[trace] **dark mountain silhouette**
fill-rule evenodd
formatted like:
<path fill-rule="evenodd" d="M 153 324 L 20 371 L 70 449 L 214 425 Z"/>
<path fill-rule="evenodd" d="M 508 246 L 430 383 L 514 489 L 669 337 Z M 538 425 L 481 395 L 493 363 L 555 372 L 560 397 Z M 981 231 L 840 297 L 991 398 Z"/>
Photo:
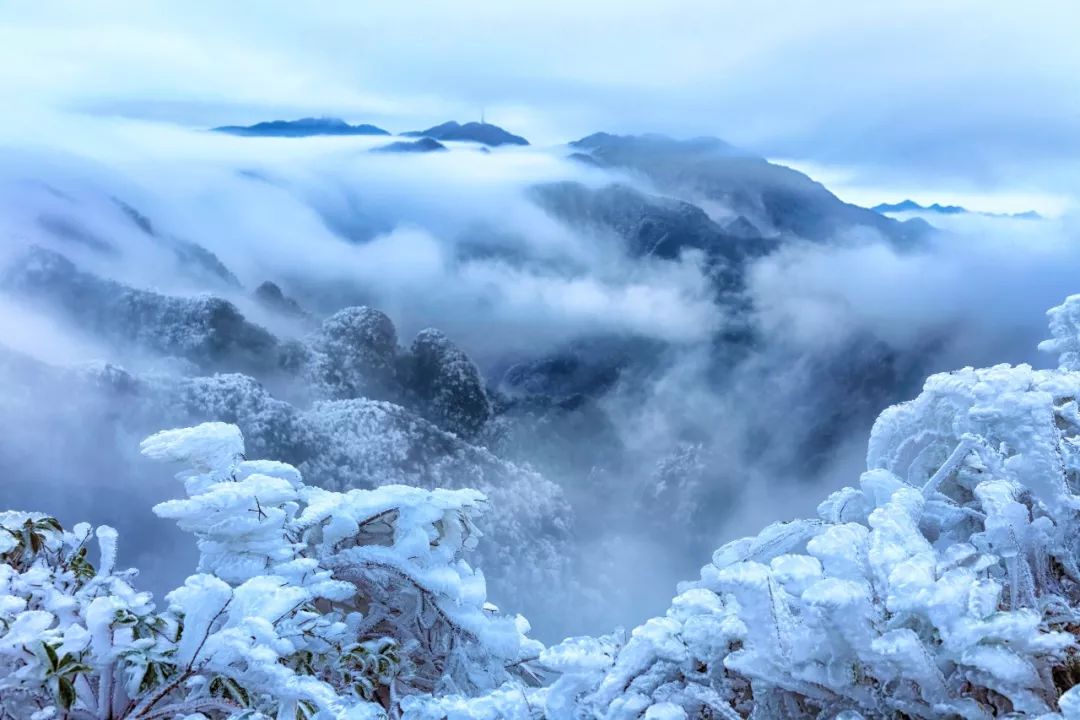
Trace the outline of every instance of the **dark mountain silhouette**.
<path fill-rule="evenodd" d="M 692 248 L 732 260 L 739 260 L 773 250 L 774 244 L 764 240 L 743 217 L 733 234 L 709 218 L 701 208 L 682 200 L 645 194 L 627 185 L 615 184 L 596 189 L 574 182 L 564 181 L 535 186 L 531 192 L 533 198 L 550 213 L 576 227 L 594 227 L 610 230 L 627 242 L 627 250 L 634 256 L 653 256 L 666 259 L 676 258 L 685 249 Z"/>
<path fill-rule="evenodd" d="M 680 140 L 660 135 L 621 136 L 604 133 L 597 133 L 569 144 L 577 151 L 586 153 L 601 166 L 635 170 L 647 176 L 660 190 L 695 203 L 705 200 L 722 203 L 766 235 L 795 236 L 819 242 L 830 241 L 854 230 L 865 229 L 875 230 L 901 247 L 917 243 L 929 228 L 925 223 L 899 222 L 868 209 L 844 202 L 819 183 L 794 169 L 773 163 L 715 138 L 704 137 Z"/>
<path fill-rule="evenodd" d="M 472 122 L 461 124 L 455 121 L 451 121 L 420 131 L 413 131 L 402 133 L 403 136 L 414 137 L 426 137 L 442 141 L 471 141 L 494 147 L 504 145 L 513 145 L 526 146 L 530 143 L 523 137 L 510 133 L 502 128 L 489 123 L 477 122 Z"/>
<path fill-rule="evenodd" d="M 321 136 L 376 135 L 385 136 L 390 135 L 388 131 L 370 124 L 351 125 L 339 118 L 323 117 L 325 118 L 306 118 L 290 121 L 279 120 L 263 122 L 248 126 L 224 126 L 213 128 L 213 131 L 242 136 L 261 137 L 298 137 Z"/>
<path fill-rule="evenodd" d="M 882 214 L 905 212 L 929 212 L 946 215 L 957 215 L 970 214 L 991 217 L 1007 217 L 1021 219 L 1041 219 L 1041 215 L 1034 211 L 1027 211 L 1019 213 L 995 213 L 975 211 L 956 205 L 943 205 L 936 203 L 926 206 L 909 199 L 906 199 L 897 203 L 883 203 L 875 206 L 871 209 Z"/>
<path fill-rule="evenodd" d="M 399 141 L 380 146 L 372 149 L 371 152 L 394 153 L 416 153 L 439 152 L 447 150 L 446 146 L 436 140 L 429 137 L 423 137 L 414 141 Z"/>

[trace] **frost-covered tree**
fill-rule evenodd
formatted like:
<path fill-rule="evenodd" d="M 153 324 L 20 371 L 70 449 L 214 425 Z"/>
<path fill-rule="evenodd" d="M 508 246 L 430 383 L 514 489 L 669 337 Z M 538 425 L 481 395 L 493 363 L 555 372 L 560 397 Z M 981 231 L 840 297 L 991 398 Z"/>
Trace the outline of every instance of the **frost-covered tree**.
<path fill-rule="evenodd" d="M 44 514 L 0 513 L 0 718 L 74 718 L 372 718 L 400 714 L 402 697 L 433 692 L 471 695 L 497 687 L 523 671 L 540 646 L 524 637 L 525 620 L 499 616 L 486 604 L 483 578 L 461 556 L 476 543 L 474 517 L 484 509 L 484 496 L 471 490 L 423 490 L 401 486 L 337 493 L 305 485 L 293 467 L 273 461 L 244 461 L 243 439 L 235 426 L 212 423 L 158 434 L 143 442 L 143 454 L 188 465 L 180 475 L 189 497 L 160 504 L 153 509 L 195 536 L 200 552 L 198 572 L 165 597 L 166 607 L 157 608 L 149 594 L 134 589 L 134 572 L 116 570 L 116 532 L 81 524 L 69 532 Z M 99 549 L 95 568 L 87 549 L 95 533 Z"/>
<path fill-rule="evenodd" d="M 305 320 L 311 319 L 310 314 L 293 298 L 285 295 L 280 286 L 268 280 L 260 284 L 252 293 L 253 298 L 265 308 L 271 311 L 287 317 Z"/>
<path fill-rule="evenodd" d="M 383 313 L 370 307 L 350 307 L 339 311 L 324 321 L 309 343 L 314 353 L 311 368 L 314 383 L 327 398 L 346 399 L 364 397 L 375 399 L 398 399 L 400 393 L 396 367 L 397 335 L 393 322 Z"/>
<path fill-rule="evenodd" d="M 466 438 L 474 436 L 492 416 L 492 409 L 480 371 L 467 355 L 438 330 L 427 329 L 420 332 L 414 340 L 409 351 L 401 360 L 406 382 L 422 413 L 439 426 Z"/>
<path fill-rule="evenodd" d="M 571 639 L 542 652 L 538 661 L 558 678 L 545 689 L 514 694 L 503 688 L 481 697 L 442 697 L 415 702 L 431 718 L 516 718 L 644 720 L 837 718 L 843 720 L 960 718 L 978 720 L 1001 717 L 1077 720 L 1080 714 L 1080 376 L 1073 357 L 1080 343 L 1080 295 L 1050 311 L 1053 338 L 1042 347 L 1062 355 L 1059 369 L 1037 370 L 1025 365 L 962 370 L 930 377 L 918 399 L 887 409 L 876 422 L 868 447 L 868 468 L 857 485 L 834 493 L 818 507 L 818 518 L 771 525 L 758 535 L 721 546 L 696 582 L 683 584 L 667 613 L 635 628 L 629 635 Z"/>
<path fill-rule="evenodd" d="M 114 489 L 134 484 L 145 497 L 144 468 L 131 456 L 132 437 L 141 437 L 163 425 L 180 427 L 216 420 L 235 424 L 242 430 L 248 459 L 278 459 L 295 466 L 310 484 L 337 491 L 401 484 L 425 488 L 474 488 L 488 497 L 490 510 L 476 520 L 485 538 L 470 560 L 486 574 L 495 602 L 532 615 L 550 616 L 561 609 L 561 594 L 570 582 L 574 516 L 560 486 L 526 465 L 512 463 L 478 445 L 446 432 L 404 407 L 386 402 L 362 399 L 317 402 L 307 407 L 280 400 L 256 379 L 240 374 L 218 374 L 207 377 L 176 377 L 126 371 L 118 366 L 97 363 L 71 368 L 50 366 L 0 349 L 0 375 L 10 380 L 5 393 L 0 393 L 0 459 L 19 469 L 8 494 L 13 496 L 40 483 L 63 489 L 70 503 L 106 501 L 107 492 L 93 491 L 107 481 Z M 54 459 L 35 452 L 45 432 L 65 438 L 63 457 Z M 98 476 L 94 484 L 82 482 L 91 467 Z M 64 403 L 42 402 L 43 397 L 64 398 Z"/>
<path fill-rule="evenodd" d="M 82 270 L 64 255 L 42 247 L 33 246 L 0 271 L 0 290 L 35 302 L 58 313 L 80 331 L 123 347 L 183 359 L 203 369 L 242 369 L 259 372 L 271 371 L 278 366 L 279 340 L 270 332 L 246 319 L 236 306 L 222 298 L 205 294 L 192 297 L 170 296 L 125 285 Z"/>
<path fill-rule="evenodd" d="M 1063 354 L 1059 370 L 1035 370 L 1025 365 L 962 370 L 930 377 L 918 399 L 887 409 L 878 419 L 869 442 L 868 467 L 857 486 L 837 491 L 818 507 L 819 518 L 772 525 L 756 536 L 720 547 L 698 581 L 684 584 L 665 616 L 649 620 L 624 639 L 575 640 L 547 650 L 541 659 L 564 676 L 541 697 L 549 718 L 963 718 L 972 720 L 997 717 L 1080 718 L 1080 375 L 1072 358 L 1080 342 L 1080 295 L 1050 311 L 1053 338 L 1043 348 Z"/>
<path fill-rule="evenodd" d="M 1063 304 L 1047 311 L 1052 338 L 1040 343 L 1040 349 L 1046 352 L 1058 354 L 1061 368 L 1071 370 L 1080 370 L 1080 295 L 1070 295 Z"/>

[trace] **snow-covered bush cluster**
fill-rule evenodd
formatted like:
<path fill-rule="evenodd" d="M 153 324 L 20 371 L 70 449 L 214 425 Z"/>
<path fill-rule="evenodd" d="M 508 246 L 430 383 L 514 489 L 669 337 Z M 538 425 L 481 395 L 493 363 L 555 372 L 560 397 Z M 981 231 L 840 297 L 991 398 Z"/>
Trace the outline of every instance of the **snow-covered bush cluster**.
<path fill-rule="evenodd" d="M 173 296 L 130 286 L 86 270 L 56 250 L 30 246 L 0 272 L 0 292 L 49 309 L 71 322 L 73 336 L 81 332 L 125 348 L 124 365 L 50 366 L 0 346 L 0 373 L 11 390 L 0 395 L 0 462 L 24 468 L 20 480 L 32 486 L 37 454 L 29 449 L 47 435 L 66 438 L 65 462 L 77 475 L 89 463 L 118 484 L 137 481 L 138 470 L 131 465 L 132 440 L 168 426 L 188 426 L 211 420 L 235 423 L 244 434 L 248 457 L 281 460 L 294 465 L 313 483 L 330 490 L 367 489 L 386 484 L 478 489 L 490 498 L 492 511 L 479 520 L 487 537 L 475 561 L 498 584 L 497 602 L 548 615 L 554 594 L 542 591 L 571 584 L 569 540 L 572 514 L 560 486 L 523 463 L 512 463 L 488 450 L 477 436 L 494 413 L 481 373 L 469 357 L 442 333 L 428 328 L 402 346 L 390 317 L 371 307 L 343 307 L 301 337 L 278 337 L 241 315 L 237 307 L 222 298 Z M 54 464 L 39 469 L 52 483 L 69 484 L 72 478 Z"/>
<path fill-rule="evenodd" d="M 1025 365 L 962 370 L 930 377 L 918 399 L 887 409 L 877 421 L 869 443 L 868 468 L 857 485 L 836 492 L 819 506 L 819 518 L 772 525 L 759 535 L 729 543 L 717 551 L 696 582 L 683 584 L 668 613 L 635 629 L 627 639 L 575 640 L 545 651 L 542 661 L 565 674 L 546 694 L 548 717 L 657 718 L 932 718 L 1053 717 L 1080 718 L 1080 372 L 1074 370 L 1080 295 L 1050 311 L 1053 338 L 1042 347 L 1062 354 L 1060 370 L 1035 370 Z"/>
<path fill-rule="evenodd" d="M 143 443 L 144 455 L 185 463 L 186 499 L 163 502 L 154 511 L 195 536 L 200 552 L 199 569 L 159 607 L 133 587 L 134 574 L 116 570 L 116 534 L 99 527 L 97 568 L 86 551 L 94 532 L 85 524 L 66 532 L 49 516 L 11 512 L 0 515 L 0 718 L 357 718 L 389 716 L 421 720 L 613 720 L 926 718 L 1080 720 L 1080 369 L 1080 294 L 1050 312 L 1052 338 L 1041 347 L 1061 355 L 1057 370 L 1003 365 L 934 375 L 916 399 L 883 411 L 870 437 L 865 474 L 818 505 L 818 518 L 777 524 L 719 548 L 696 581 L 682 584 L 668 611 L 625 634 L 572 638 L 547 649 L 528 639 L 525 619 L 502 616 L 487 602 L 484 580 L 462 557 L 478 538 L 474 519 L 487 502 L 479 491 L 388 486 L 339 492 L 303 484 L 298 470 L 280 462 L 246 459 L 238 428 L 218 422 L 156 434 Z"/>
<path fill-rule="evenodd" d="M 393 392 L 396 382 L 397 333 L 394 325 L 385 314 L 368 307 L 350 307 L 336 313 L 324 321 L 321 328 L 313 337 L 312 348 L 314 354 L 313 375 L 328 397 L 335 399 L 362 397 L 384 398 Z"/>
<path fill-rule="evenodd" d="M 136 288 L 84 271 L 63 254 L 33 245 L 0 272 L 0 292 L 43 304 L 71 321 L 80 331 L 136 351 L 165 357 L 192 371 L 244 370 L 260 379 L 286 377 L 298 382 L 312 400 L 332 400 L 362 398 L 391 401 L 409 408 L 444 429 L 466 438 L 473 438 L 493 413 L 480 371 L 469 357 L 443 334 L 431 328 L 420 332 L 410 347 L 399 348 L 397 330 L 388 315 L 367 306 L 346 307 L 331 315 L 305 339 L 284 340 L 246 318 L 233 303 L 213 295 L 179 297 Z M 268 282 L 277 291 L 258 289 L 285 304 L 280 289 Z"/>
<path fill-rule="evenodd" d="M 4 448 L 26 448 L 10 466 L 19 468 L 11 496 L 26 496 L 19 487 L 32 487 L 36 477 L 65 491 L 72 519 L 84 518 L 76 494 L 91 502 L 106 502 L 107 492 L 94 492 L 88 485 L 68 494 L 64 470 L 76 478 L 99 459 L 102 446 L 128 457 L 136 439 L 165 426 L 181 427 L 211 421 L 234 423 L 243 430 L 247 458 L 280 460 L 294 465 L 309 483 L 330 490 L 370 489 L 390 483 L 427 488 L 469 488 L 481 491 L 489 499 L 489 511 L 476 520 L 485 537 L 471 560 L 488 577 L 494 602 L 535 616 L 557 607 L 557 595 L 571 580 L 572 511 L 559 485 L 527 466 L 515 464 L 440 428 L 394 403 L 359 398 L 316 402 L 306 407 L 277 399 L 253 377 L 235 373 L 185 377 L 130 372 L 113 365 L 94 364 L 68 368 L 49 366 L 17 354 L 0 352 L 0 372 L 12 380 L 7 392 L 0 394 L 0 435 Z M 146 468 L 133 458 L 116 470 L 95 470 L 115 488 L 142 483 Z M 65 440 L 61 466 L 29 450 L 38 444 L 43 425 Z M 71 413 L 53 413 L 58 403 L 42 402 L 41 387 L 73 408 Z M 142 496 L 145 507 L 162 498 Z"/>
<path fill-rule="evenodd" d="M 236 426 L 212 423 L 160 433 L 142 443 L 145 456 L 188 464 L 180 475 L 189 497 L 160 503 L 153 510 L 195 536 L 200 552 L 199 568 L 157 608 L 149 594 L 134 589 L 135 572 L 116 570 L 117 536 L 111 528 L 81 524 L 68 531 L 45 515 L 13 512 L 0 515 L 0 718 L 166 718 L 183 717 L 372 718 L 399 714 L 402 698 L 434 692 L 473 695 L 524 675 L 541 646 L 523 636 L 528 628 L 523 618 L 503 617 L 486 600 L 484 579 L 461 556 L 477 542 L 473 518 L 484 509 L 485 497 L 473 490 L 424 490 L 400 486 L 337 493 L 305 485 L 294 467 L 273 461 L 245 461 L 243 440 Z M 95 568 L 87 549 L 95 534 L 99 550 Z"/>
<path fill-rule="evenodd" d="M 348 307 L 327 318 L 309 340 L 307 347 L 306 369 L 318 396 L 328 399 L 366 398 L 391 401 L 409 408 L 442 428 L 467 439 L 475 436 L 492 415 L 492 408 L 479 370 L 469 357 L 442 333 L 433 329 L 421 330 L 409 348 L 399 349 L 397 333 L 392 321 L 384 313 L 369 307 Z"/>
<path fill-rule="evenodd" d="M 30 248 L 0 273 L 0 290 L 39 302 L 66 315 L 81 331 L 108 341 L 184 360 L 203 368 L 239 367 L 252 371 L 268 371 L 278 364 L 279 342 L 270 332 L 246 319 L 232 303 L 217 296 L 204 294 L 193 297 L 175 297 L 132 287 L 81 270 L 65 255 L 37 246 Z"/>

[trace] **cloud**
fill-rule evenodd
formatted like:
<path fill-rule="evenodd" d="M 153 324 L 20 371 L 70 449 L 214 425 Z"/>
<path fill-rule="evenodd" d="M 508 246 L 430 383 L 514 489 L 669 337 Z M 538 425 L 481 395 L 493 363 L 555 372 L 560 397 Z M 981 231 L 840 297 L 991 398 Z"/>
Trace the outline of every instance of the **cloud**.
<path fill-rule="evenodd" d="M 774 522 L 814 515 L 816 504 L 834 490 L 856 483 L 865 466 L 866 442 L 873 419 L 888 405 L 914 397 L 927 374 L 962 367 L 1027 362 L 1044 367 L 1057 363 L 1035 347 L 1047 335 L 1045 310 L 1080 288 L 1074 271 L 1080 259 L 1076 244 L 1077 218 L 1037 221 L 972 216 L 951 218 L 951 229 L 918 251 L 899 252 L 887 244 L 791 244 L 752 265 L 747 288 L 757 337 L 750 351 L 718 372 L 715 348 L 699 345 L 680 349 L 647 376 L 636 375 L 602 400 L 622 444 L 622 456 L 609 458 L 615 477 L 603 496 L 606 513 L 585 555 L 592 577 L 616 577 L 643 557 L 650 559 L 649 583 L 632 584 L 636 591 L 605 605 L 605 612 L 620 623 L 663 610 L 672 584 L 693 575 L 713 548 Z M 659 489 L 662 480 L 684 504 L 677 512 Z M 588 481 L 603 489 L 603 474 L 593 473 Z M 660 471 L 667 463 L 675 469 L 666 479 Z"/>
<path fill-rule="evenodd" d="M 1002 361 L 1042 361 L 1033 348 L 1044 332 L 1044 310 L 1075 290 L 1075 218 L 1021 224 L 965 219 L 926 252 L 902 253 L 881 245 L 792 245 L 753 266 L 749 286 L 760 341 L 734 371 L 709 357 L 712 332 L 724 321 L 696 259 L 630 262 L 610 238 L 560 225 L 529 202 L 523 191 L 533 183 L 568 178 L 595 185 L 615 177 L 564 161 L 565 147 L 479 153 L 462 145 L 443 155 L 407 157 L 367 154 L 377 138 L 252 139 L 200 132 L 184 126 L 253 121 L 274 115 L 334 113 L 404 129 L 488 109 L 488 117 L 545 144 L 599 129 L 719 135 L 766 152 L 851 167 L 853 187 L 900 182 L 928 193 L 929 185 L 1071 193 L 1066 172 L 1077 155 L 1070 24 L 1053 17 L 1053 5 L 988 14 L 974 4 L 911 3 L 888 9 L 825 2 L 803 7 L 679 1 L 671 4 L 575 3 L 372 5 L 321 3 L 319 14 L 293 4 L 167 6 L 117 2 L 38 5 L 0 14 L 0 41 L 17 60 L 0 69 L 0 96 L 14 100 L 1 120 L 0 248 L 6 253 L 32 241 L 61 246 L 83 266 L 141 286 L 182 294 L 196 289 L 110 200 L 117 196 L 150 218 L 159 232 L 199 243 L 216 253 L 246 286 L 230 295 L 249 316 L 271 324 L 245 294 L 264 279 L 276 279 L 318 315 L 353 301 L 370 303 L 391 314 L 404 341 L 423 326 L 438 326 L 481 361 L 520 351 L 539 355 L 580 335 L 641 334 L 673 345 L 659 368 L 608 398 L 604 408 L 625 451 L 607 460 L 614 478 L 593 488 L 592 466 L 573 468 L 586 509 L 627 509 L 645 496 L 657 466 L 686 444 L 705 445 L 705 487 L 686 490 L 701 506 L 693 551 L 666 526 L 658 539 L 619 543 L 614 535 L 640 533 L 641 509 L 615 517 L 581 552 L 603 544 L 614 568 L 639 567 L 641 552 L 657 558 L 673 582 L 703 560 L 708 548 L 765 522 L 806 513 L 812 498 L 858 477 L 867 424 L 879 407 L 861 407 L 822 463 L 810 468 L 800 443 L 859 397 L 839 395 L 835 381 L 854 338 L 869 337 L 910 356 L 941 369 Z M 0 331 L 26 338 L 24 350 L 51 359 L 102 352 L 43 320 L 0 306 Z M 59 239 L 39 222 L 43 213 L 74 217 L 93 235 L 121 248 L 122 260 Z M 869 375 L 870 404 L 912 389 Z M 654 574 L 640 595 L 659 610 L 671 585 Z M 606 618 L 632 621 L 645 613 L 635 600 Z M 48 475 L 49 449 L 32 477 Z"/>
<path fill-rule="evenodd" d="M 884 245 L 847 246 L 791 245 L 755 264 L 748 282 L 759 322 L 770 336 L 783 337 L 795 347 L 836 346 L 855 333 L 868 332 L 898 348 L 908 347 L 939 334 L 949 338 L 942 367 L 1013 362 L 1049 363 L 1051 359 L 1039 355 L 1034 346 L 1045 334 L 1044 311 L 1078 289 L 1074 269 L 1080 261 L 1080 248 L 1076 247 L 1077 217 L 1069 215 L 1059 220 L 1018 220 L 974 215 L 949 218 L 952 231 L 938 235 L 927 251 L 904 253 Z"/>
<path fill-rule="evenodd" d="M 657 130 L 681 135 L 714 134 L 766 154 L 857 167 L 871 180 L 943 179 L 986 189 L 1022 183 L 1055 189 L 1080 156 L 1080 97 L 1073 91 L 1078 52 L 1071 30 L 1077 10 L 1064 0 L 987 9 L 975 1 L 860 5 L 835 0 L 803 5 L 678 0 L 665 4 L 617 3 L 610 0 L 501 3 L 479 0 L 404 5 L 327 2 L 314 9 L 284 2 L 226 4 L 198 1 L 173 6 L 114 0 L 90 5 L 60 2 L 0 11 L 0 40 L 12 60 L 0 72 L 0 92 L 11 106 L 34 104 L 167 119 L 197 125 L 265 119 L 268 114 L 336 113 L 407 129 L 456 117 L 467 120 L 486 106 L 489 117 L 546 144 L 599 130 L 628 131 Z"/>
<path fill-rule="evenodd" d="M 177 238 L 207 247 L 238 277 L 247 291 L 214 287 L 261 321 L 270 322 L 246 294 L 265 279 L 275 280 L 320 317 L 347 304 L 369 303 L 389 313 L 405 340 L 423 327 L 438 326 L 481 360 L 541 346 L 553 347 L 585 334 L 633 334 L 671 342 L 696 342 L 708 337 L 721 321 L 701 259 L 692 255 L 677 263 L 630 259 L 616 239 L 559 223 L 528 199 L 533 184 L 571 178 L 594 186 L 619 177 L 564 160 L 559 152 L 531 148 L 483 154 L 466 145 L 454 145 L 451 152 L 419 156 L 369 153 L 384 138 L 249 139 L 134 121 L 98 119 L 82 124 L 56 117 L 32 136 L 52 145 L 48 151 L 7 148 L 0 178 L 0 227 L 8 253 L 33 242 L 51 245 L 86 268 L 137 286 L 182 294 L 207 289 L 175 268 L 160 238 Z M 119 200 L 148 218 L 159 238 L 150 238 L 120 209 Z M 57 223 L 77 230 L 57 237 Z"/>
<path fill-rule="evenodd" d="M 109 356 L 109 349 L 86 338 L 73 335 L 69 329 L 48 314 L 8 297 L 0 297 L 0 335 L 6 348 L 43 362 L 62 362 L 77 358 L 83 362 Z"/>

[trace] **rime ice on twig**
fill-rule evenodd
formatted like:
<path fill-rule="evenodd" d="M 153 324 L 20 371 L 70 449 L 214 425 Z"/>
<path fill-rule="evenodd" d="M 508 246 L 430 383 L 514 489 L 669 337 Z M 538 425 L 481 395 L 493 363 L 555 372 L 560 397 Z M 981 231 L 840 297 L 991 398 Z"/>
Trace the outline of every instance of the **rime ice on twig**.
<path fill-rule="evenodd" d="M 839 490 L 819 505 L 819 519 L 773 525 L 756 537 L 735 541 L 718 550 L 697 582 L 685 584 L 665 617 L 650 619 L 617 648 L 593 649 L 594 663 L 584 662 L 559 683 L 577 698 L 570 704 L 558 683 L 547 696 L 550 717 L 574 718 L 564 707 L 588 717 L 846 718 L 986 718 L 997 717 L 1080 718 L 1078 639 L 1080 624 L 1080 361 L 1080 295 L 1050 312 L 1053 337 L 1042 348 L 1061 354 L 1062 368 L 1037 371 L 1025 365 L 962 370 L 930 377 L 920 397 L 882 412 L 869 441 L 868 466 L 857 487 Z"/>
<path fill-rule="evenodd" d="M 199 572 L 166 596 L 167 609 L 156 609 L 149 594 L 132 589 L 133 573 L 115 572 L 116 532 L 99 527 L 100 567 L 95 570 L 86 559 L 89 525 L 66 533 L 52 517 L 23 513 L 0 514 L 0 717 L 141 718 L 204 717 L 371 718 L 400 714 L 400 701 L 411 694 L 435 692 L 475 693 L 495 688 L 515 675 L 512 669 L 538 654 L 540 645 L 523 637 L 528 625 L 518 618 L 500 616 L 487 609 L 484 581 L 461 557 L 477 540 L 473 518 L 484 509 L 485 497 L 473 490 L 425 490 L 401 486 L 337 493 L 306 486 L 295 469 L 282 463 L 243 460 L 243 439 L 235 426 L 211 422 L 197 427 L 161 432 L 142 443 L 149 457 L 186 463 L 179 475 L 190 496 L 160 504 L 153 510 L 195 536 L 200 550 Z"/>

